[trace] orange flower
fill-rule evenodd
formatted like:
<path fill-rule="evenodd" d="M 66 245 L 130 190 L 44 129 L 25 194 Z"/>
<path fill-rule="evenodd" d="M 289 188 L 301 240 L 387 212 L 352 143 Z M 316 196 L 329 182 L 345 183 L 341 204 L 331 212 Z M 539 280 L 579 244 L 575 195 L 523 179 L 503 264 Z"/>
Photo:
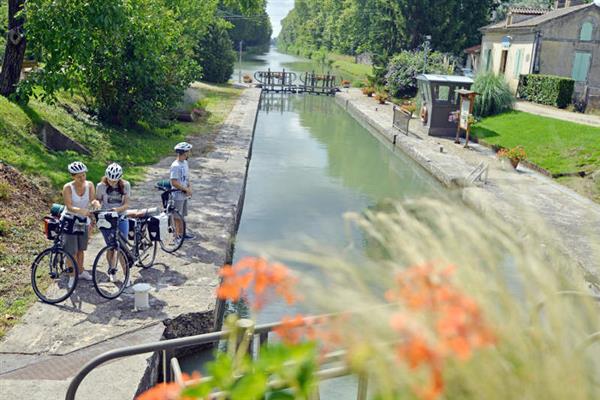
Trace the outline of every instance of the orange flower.
<path fill-rule="evenodd" d="M 181 398 L 180 395 L 182 389 L 177 383 L 173 382 L 171 383 L 160 383 L 148 390 L 138 396 L 135 400 L 193 400 L 188 398 Z M 199 372 L 194 372 L 191 377 L 187 374 L 183 373 L 183 378 L 184 382 L 194 379 L 200 379 L 201 376 Z"/>
<path fill-rule="evenodd" d="M 282 323 L 272 331 L 278 335 L 285 344 L 295 344 L 299 343 L 303 335 L 301 328 L 305 326 L 304 316 L 297 314 L 293 319 L 285 315 L 282 319 Z"/>
<path fill-rule="evenodd" d="M 226 265 L 221 269 L 220 274 L 222 281 L 220 286 L 217 291 L 218 298 L 223 300 L 238 301 L 244 292 L 252 287 L 254 292 L 254 297 L 250 307 L 256 310 L 261 308 L 265 302 L 268 289 L 273 288 L 274 292 L 284 299 L 288 304 L 292 304 L 298 299 L 293 290 L 296 280 L 287 267 L 281 264 L 269 264 L 266 260 L 261 258 L 245 257 L 233 266 Z"/>

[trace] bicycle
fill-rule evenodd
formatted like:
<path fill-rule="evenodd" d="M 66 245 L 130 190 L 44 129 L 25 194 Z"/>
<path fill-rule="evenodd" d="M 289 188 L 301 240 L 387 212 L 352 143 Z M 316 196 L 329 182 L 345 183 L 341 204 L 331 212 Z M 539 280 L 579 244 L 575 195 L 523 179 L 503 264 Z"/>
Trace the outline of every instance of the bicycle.
<path fill-rule="evenodd" d="M 136 265 L 145 269 L 150 268 L 155 262 L 157 247 L 156 241 L 152 240 L 148 231 L 148 224 L 151 218 L 159 213 L 157 208 L 142 211 L 134 218 L 128 218 L 131 229 L 128 236 L 132 235 L 130 244 L 127 237 L 123 236 L 118 227 L 119 216 L 116 212 L 104 211 L 95 211 L 94 214 L 99 228 L 110 231 L 108 243 L 97 255 L 93 263 L 92 272 L 93 283 L 99 295 L 110 300 L 119 296 L 129 284 L 131 266 Z"/>
<path fill-rule="evenodd" d="M 169 180 L 160 180 L 155 186 L 158 190 L 162 191 L 161 198 L 164 211 L 168 216 L 168 228 L 167 237 L 159 242 L 162 250 L 168 253 L 173 253 L 180 249 L 185 239 L 186 229 L 186 223 L 182 215 L 177 210 L 175 206 L 175 202 L 172 194 L 181 191 L 173 188 Z M 180 232 L 177 232 L 177 225 L 180 225 Z"/>
<path fill-rule="evenodd" d="M 63 233 L 83 233 L 83 229 L 87 229 L 87 224 L 72 215 L 62 215 L 65 206 L 54 204 L 51 210 L 51 215 L 44 218 L 44 229 L 47 240 L 53 240 L 53 245 L 39 253 L 32 263 L 31 270 L 31 281 L 33 290 L 39 299 L 45 303 L 56 304 L 61 302 L 70 297 L 77 285 L 79 273 L 79 268 L 73 256 L 64 250 Z M 72 283 L 68 283 L 72 277 Z"/>

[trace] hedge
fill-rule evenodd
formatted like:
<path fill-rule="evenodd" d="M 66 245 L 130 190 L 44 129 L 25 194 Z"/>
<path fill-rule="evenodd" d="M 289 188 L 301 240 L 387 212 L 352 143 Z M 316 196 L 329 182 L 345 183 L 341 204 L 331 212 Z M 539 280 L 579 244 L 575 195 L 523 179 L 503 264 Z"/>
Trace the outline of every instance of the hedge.
<path fill-rule="evenodd" d="M 528 74 L 530 75 L 521 75 L 519 85 L 518 93 L 519 97 L 536 103 L 554 106 L 561 108 L 567 107 L 572 101 L 575 84 L 574 79 L 557 76 L 547 75 Z"/>

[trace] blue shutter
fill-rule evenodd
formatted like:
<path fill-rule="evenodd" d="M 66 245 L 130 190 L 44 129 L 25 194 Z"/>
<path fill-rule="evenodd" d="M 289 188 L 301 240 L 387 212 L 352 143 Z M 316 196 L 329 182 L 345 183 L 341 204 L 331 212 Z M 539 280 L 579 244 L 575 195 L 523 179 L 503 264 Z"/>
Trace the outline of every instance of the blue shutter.
<path fill-rule="evenodd" d="M 524 49 L 519 49 L 517 52 L 515 61 L 514 72 L 514 78 L 519 78 L 522 64 L 523 50 Z"/>
<path fill-rule="evenodd" d="M 582 26 L 580 33 L 580 41 L 590 41 L 592 40 L 593 28 L 593 24 L 590 22 L 585 22 Z"/>
<path fill-rule="evenodd" d="M 572 78 L 577 82 L 583 82 L 587 80 L 588 75 L 591 62 L 591 53 L 576 52 L 574 60 L 572 74 Z"/>

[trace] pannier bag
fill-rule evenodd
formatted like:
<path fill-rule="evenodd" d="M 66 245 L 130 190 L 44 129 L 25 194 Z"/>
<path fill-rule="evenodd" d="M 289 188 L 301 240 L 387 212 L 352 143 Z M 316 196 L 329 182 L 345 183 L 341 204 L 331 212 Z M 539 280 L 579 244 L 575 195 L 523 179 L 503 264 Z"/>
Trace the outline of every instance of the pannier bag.
<path fill-rule="evenodd" d="M 134 240 L 135 238 L 136 219 L 132 218 L 128 218 L 129 227 L 128 230 L 128 239 L 130 240 Z"/>
<path fill-rule="evenodd" d="M 60 227 L 60 221 L 57 219 L 53 217 L 45 217 L 44 220 L 44 232 L 47 239 L 51 240 L 55 240 L 56 238 L 60 233 L 59 231 Z"/>
<path fill-rule="evenodd" d="M 85 217 L 75 215 L 71 214 L 66 214 L 61 218 L 64 222 L 64 233 L 69 234 L 81 235 L 84 234 L 87 228 L 87 218 Z"/>
<path fill-rule="evenodd" d="M 167 235 L 168 231 L 168 216 L 166 213 L 162 213 L 156 216 L 149 218 L 148 223 L 148 230 L 149 236 L 152 241 L 160 241 L 165 239 Z"/>
<path fill-rule="evenodd" d="M 99 229 L 108 230 L 113 230 L 117 229 L 118 225 L 118 221 L 119 217 L 117 212 L 112 212 L 102 212 L 98 214 L 98 218 L 97 225 Z"/>
<path fill-rule="evenodd" d="M 50 212 L 51 216 L 56 217 L 54 218 L 59 218 L 62 214 L 65 208 L 65 206 L 61 204 L 54 203 L 51 208 Z"/>
<path fill-rule="evenodd" d="M 165 179 L 158 181 L 156 184 L 157 187 L 164 190 L 169 190 L 172 188 L 170 180 L 166 179 Z"/>

